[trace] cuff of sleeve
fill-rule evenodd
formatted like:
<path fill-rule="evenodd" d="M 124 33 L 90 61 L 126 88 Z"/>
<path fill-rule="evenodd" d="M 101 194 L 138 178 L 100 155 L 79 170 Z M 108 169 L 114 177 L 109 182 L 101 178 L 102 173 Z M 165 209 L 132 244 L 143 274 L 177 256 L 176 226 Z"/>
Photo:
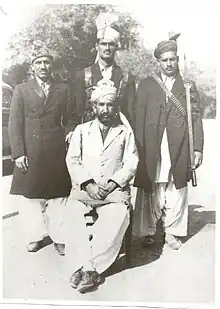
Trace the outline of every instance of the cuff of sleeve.
<path fill-rule="evenodd" d="M 23 156 L 27 156 L 23 153 L 21 154 L 12 155 L 12 160 L 14 161 L 18 158 Z"/>
<path fill-rule="evenodd" d="M 96 182 L 92 179 L 90 179 L 86 181 L 81 184 L 80 187 L 81 190 L 85 190 L 87 185 L 90 183 L 94 183 Z"/>
<path fill-rule="evenodd" d="M 117 187 L 121 187 L 120 186 L 117 182 L 112 179 L 110 179 L 109 178 L 108 183 L 111 182 L 115 183 Z"/>
<path fill-rule="evenodd" d="M 200 149 L 194 149 L 194 152 L 198 152 L 202 153 L 204 152 Z"/>

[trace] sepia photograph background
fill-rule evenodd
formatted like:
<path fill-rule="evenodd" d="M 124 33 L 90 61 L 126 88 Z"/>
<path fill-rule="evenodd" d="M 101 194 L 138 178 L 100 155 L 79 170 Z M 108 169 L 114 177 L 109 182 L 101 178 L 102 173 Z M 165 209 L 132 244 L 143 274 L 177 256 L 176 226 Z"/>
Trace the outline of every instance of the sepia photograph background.
<path fill-rule="evenodd" d="M 118 64 L 126 71 L 131 71 L 135 77 L 137 85 L 141 79 L 147 77 L 152 70 L 156 69 L 157 64 L 153 56 L 153 50 L 159 41 L 168 39 L 170 33 L 182 33 L 177 41 L 180 60 L 180 72 L 183 74 L 185 53 L 191 79 L 195 81 L 199 91 L 203 112 L 204 138 L 204 160 L 197 173 L 197 187 L 193 189 L 189 183 L 189 219 L 188 234 L 180 251 L 163 250 L 161 245 L 153 249 L 143 249 L 138 238 L 132 237 L 132 266 L 129 270 L 116 265 L 102 286 L 97 291 L 83 295 L 78 294 L 66 284 L 59 272 L 59 267 L 62 257 L 55 255 L 50 245 L 34 255 L 27 254 L 22 241 L 18 236 L 18 211 L 19 197 L 10 196 L 9 192 L 13 167 L 10 160 L 10 151 L 7 130 L 9 110 L 10 92 L 2 90 L 2 171 L 1 186 L 2 210 L 2 295 L 4 302 L 58 303 L 73 302 L 105 302 L 127 303 L 132 306 L 138 303 L 154 305 L 163 308 L 169 308 L 167 304 L 185 309 L 189 303 L 199 308 L 208 308 L 215 305 L 215 269 L 216 192 L 218 188 L 216 182 L 216 160 L 218 146 L 216 112 L 216 88 L 217 70 L 216 53 L 218 49 L 217 40 L 217 1 L 192 1 L 150 0 L 107 4 L 61 3 L 48 4 L 41 2 L 2 2 L 0 8 L 2 89 L 5 83 L 14 89 L 16 85 L 28 80 L 32 74 L 29 66 L 33 43 L 38 40 L 43 41 L 48 46 L 55 60 L 53 76 L 59 80 L 66 80 L 69 84 L 74 83 L 76 69 L 83 68 L 93 63 L 96 57 L 95 43 L 96 39 L 95 19 L 100 12 L 108 11 L 117 13 L 120 17 L 118 27 L 121 34 L 121 46 L 116 59 Z M 132 188 L 133 203 L 135 201 L 136 189 Z"/>

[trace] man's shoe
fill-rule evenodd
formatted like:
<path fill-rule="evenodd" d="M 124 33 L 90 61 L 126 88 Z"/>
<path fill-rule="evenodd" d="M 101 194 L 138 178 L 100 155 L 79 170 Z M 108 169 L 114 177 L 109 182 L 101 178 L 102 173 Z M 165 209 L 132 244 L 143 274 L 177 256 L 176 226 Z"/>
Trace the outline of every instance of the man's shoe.
<path fill-rule="evenodd" d="M 34 242 L 30 242 L 27 247 L 28 252 L 36 252 L 42 248 L 42 244 L 43 244 L 42 240 L 40 241 Z"/>
<path fill-rule="evenodd" d="M 75 271 L 72 275 L 69 282 L 70 282 L 71 287 L 76 289 L 78 286 L 82 278 L 83 274 L 82 268 L 78 269 L 76 272 Z"/>
<path fill-rule="evenodd" d="M 100 284 L 102 281 L 102 279 L 100 275 L 95 271 L 86 271 L 84 272 L 83 273 L 82 278 L 79 284 L 78 283 L 77 291 L 81 293 L 84 293 L 91 288 L 96 286 Z"/>
<path fill-rule="evenodd" d="M 57 251 L 59 255 L 64 256 L 65 254 L 65 244 L 58 243 L 54 243 L 54 247 L 56 251 Z"/>
<path fill-rule="evenodd" d="M 168 246 L 174 250 L 176 250 L 180 249 L 181 245 L 182 247 L 182 242 L 173 235 L 168 235 L 166 234 L 165 238 L 165 242 Z"/>

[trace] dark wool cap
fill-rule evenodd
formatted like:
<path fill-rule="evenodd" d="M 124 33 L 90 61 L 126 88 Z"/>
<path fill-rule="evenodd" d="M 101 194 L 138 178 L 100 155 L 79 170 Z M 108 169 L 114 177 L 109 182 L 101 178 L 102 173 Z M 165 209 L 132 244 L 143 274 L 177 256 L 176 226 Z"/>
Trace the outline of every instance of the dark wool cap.
<path fill-rule="evenodd" d="M 177 52 L 177 43 L 173 40 L 165 40 L 167 41 L 162 41 L 159 43 L 158 44 L 154 51 L 154 55 L 158 60 L 160 57 L 160 55 L 166 52 L 172 51 Z"/>
<path fill-rule="evenodd" d="M 44 42 L 37 40 L 38 41 L 34 41 L 31 47 L 32 47 L 32 50 L 30 56 L 32 64 L 37 58 L 43 57 L 47 57 L 51 59 L 53 62 L 53 56 L 51 54 L 49 49 Z"/>

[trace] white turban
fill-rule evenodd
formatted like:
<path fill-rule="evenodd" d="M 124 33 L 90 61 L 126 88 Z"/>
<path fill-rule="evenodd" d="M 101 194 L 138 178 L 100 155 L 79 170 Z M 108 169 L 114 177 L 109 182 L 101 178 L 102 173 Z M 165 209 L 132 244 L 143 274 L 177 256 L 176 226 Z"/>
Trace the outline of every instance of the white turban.
<path fill-rule="evenodd" d="M 117 97 L 117 89 L 114 85 L 114 82 L 110 80 L 107 80 L 103 79 L 98 82 L 96 88 L 95 86 L 93 92 L 92 90 L 90 101 L 93 103 L 98 103 L 102 101 L 108 101 L 115 102 L 115 101 Z"/>

